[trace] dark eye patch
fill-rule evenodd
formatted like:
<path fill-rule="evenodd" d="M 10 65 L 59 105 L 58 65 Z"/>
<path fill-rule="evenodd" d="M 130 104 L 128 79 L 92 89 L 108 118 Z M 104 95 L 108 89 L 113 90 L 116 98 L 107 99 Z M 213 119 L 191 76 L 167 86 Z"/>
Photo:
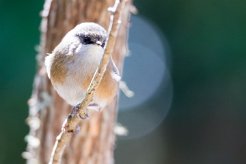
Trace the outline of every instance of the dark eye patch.
<path fill-rule="evenodd" d="M 105 44 L 105 42 L 104 40 L 101 46 L 102 47 L 104 48 Z"/>
<path fill-rule="evenodd" d="M 91 37 L 87 36 L 84 36 L 82 39 L 82 43 L 85 44 L 93 44 L 94 43 Z"/>
<path fill-rule="evenodd" d="M 82 34 L 77 34 L 77 35 L 79 38 L 82 44 L 86 45 L 91 44 L 96 44 L 97 41 L 101 41 L 102 43 L 101 47 L 104 47 L 105 45 L 105 39 L 102 38 L 102 36 L 95 34 L 86 34 L 88 35 Z"/>

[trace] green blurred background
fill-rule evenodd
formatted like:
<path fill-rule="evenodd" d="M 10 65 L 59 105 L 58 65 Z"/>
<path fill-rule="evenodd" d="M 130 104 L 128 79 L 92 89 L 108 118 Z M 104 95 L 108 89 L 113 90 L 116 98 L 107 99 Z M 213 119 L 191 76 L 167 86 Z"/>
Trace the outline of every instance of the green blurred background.
<path fill-rule="evenodd" d="M 246 100 L 246 55 L 246 9 L 245 11 L 246 1 L 233 0 L 209 0 L 205 1 L 193 0 L 180 1 L 176 0 L 158 0 L 154 1 L 148 0 L 142 1 L 136 0 L 135 3 L 141 15 L 155 24 L 166 37 L 170 48 L 172 61 L 170 69 L 173 83 L 174 93 L 171 110 L 161 125 L 151 133 L 140 138 L 129 140 L 121 140 L 117 143 L 116 154 L 116 163 L 121 164 L 127 163 L 132 164 L 208 164 L 246 164 Z M 36 53 L 34 48 L 39 42 L 39 30 L 40 19 L 39 14 L 43 5 L 43 1 L 32 0 L 20 1 L 0 0 L 0 90 L 0 130 L 0 164 L 11 163 L 9 164 L 24 163 L 20 153 L 25 150 L 25 143 L 23 139 L 29 130 L 24 121 L 28 113 L 27 100 L 31 94 L 33 79 L 35 72 L 35 57 Z"/>

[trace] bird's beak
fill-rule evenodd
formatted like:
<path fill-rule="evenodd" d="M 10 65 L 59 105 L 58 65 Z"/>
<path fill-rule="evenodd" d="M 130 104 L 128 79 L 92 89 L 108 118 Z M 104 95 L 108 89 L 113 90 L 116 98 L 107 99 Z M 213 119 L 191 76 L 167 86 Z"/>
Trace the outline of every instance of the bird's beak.
<path fill-rule="evenodd" d="M 102 46 L 102 42 L 100 41 L 96 41 L 96 44 L 100 46 Z"/>

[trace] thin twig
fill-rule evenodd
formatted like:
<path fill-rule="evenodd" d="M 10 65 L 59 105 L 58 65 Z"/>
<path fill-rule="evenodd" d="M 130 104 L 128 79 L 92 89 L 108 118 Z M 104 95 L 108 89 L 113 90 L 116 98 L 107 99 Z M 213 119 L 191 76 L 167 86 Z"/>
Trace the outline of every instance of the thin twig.
<path fill-rule="evenodd" d="M 66 144 L 68 144 L 76 127 L 81 119 L 77 116 L 79 115 L 82 117 L 86 116 L 86 109 L 89 104 L 92 100 L 94 95 L 95 95 L 96 90 L 100 83 L 106 70 L 111 54 L 112 54 L 116 39 L 120 25 L 120 17 L 121 13 L 124 8 L 126 0 L 115 0 L 115 2 L 114 6 L 110 8 L 111 18 L 110 22 L 109 29 L 108 28 L 109 35 L 104 53 L 104 54 L 101 61 L 99 66 L 94 75 L 85 95 L 85 97 L 82 101 L 80 105 L 80 107 L 77 114 L 71 113 L 69 115 L 62 125 L 62 128 L 60 133 L 57 137 L 52 151 L 51 156 L 49 163 L 50 164 L 58 164 L 62 161 L 61 160 Z"/>

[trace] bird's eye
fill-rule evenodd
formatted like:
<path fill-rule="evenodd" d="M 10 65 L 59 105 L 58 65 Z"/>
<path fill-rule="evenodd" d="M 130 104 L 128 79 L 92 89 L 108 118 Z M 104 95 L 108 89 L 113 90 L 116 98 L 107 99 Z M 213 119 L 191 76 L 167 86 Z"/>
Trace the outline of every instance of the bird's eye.
<path fill-rule="evenodd" d="M 84 37 L 83 40 L 84 44 L 90 44 L 91 42 L 91 38 L 89 37 Z"/>

